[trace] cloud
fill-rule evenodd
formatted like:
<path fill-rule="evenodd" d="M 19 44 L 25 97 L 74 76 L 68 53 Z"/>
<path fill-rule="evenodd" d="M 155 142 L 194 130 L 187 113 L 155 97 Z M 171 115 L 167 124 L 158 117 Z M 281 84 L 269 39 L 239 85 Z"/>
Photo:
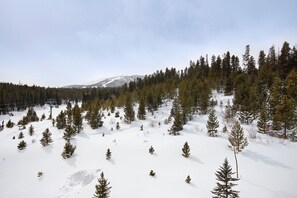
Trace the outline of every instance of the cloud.
<path fill-rule="evenodd" d="M 29 0 L 25 1 L 17 0 L 0 0 L 0 67 L 3 81 L 17 81 L 27 75 L 43 76 L 32 81 L 36 84 L 61 86 L 78 82 L 88 82 L 102 77 L 125 74 L 143 74 L 167 67 L 175 66 L 180 67 L 188 66 L 189 59 L 197 59 L 200 55 L 213 54 L 219 55 L 229 50 L 233 53 L 242 54 L 246 44 L 250 44 L 252 50 L 267 49 L 273 44 L 281 45 L 284 40 L 296 45 L 296 37 L 293 33 L 297 31 L 296 12 L 297 2 L 292 0 L 276 1 L 261 0 L 241 1 L 232 0 L 226 1 L 204 0 L 199 1 L 185 0 L 104 0 L 100 1 L 88 0 L 84 1 L 74 0 Z M 9 74 L 10 70 L 14 70 L 14 75 Z"/>

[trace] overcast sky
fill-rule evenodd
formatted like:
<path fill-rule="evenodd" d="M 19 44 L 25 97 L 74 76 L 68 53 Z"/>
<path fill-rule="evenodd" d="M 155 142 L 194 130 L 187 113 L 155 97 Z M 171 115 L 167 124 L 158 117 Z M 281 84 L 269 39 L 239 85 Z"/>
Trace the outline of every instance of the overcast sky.
<path fill-rule="evenodd" d="M 277 50 L 285 40 L 292 46 L 297 44 L 297 0 L 291 0 L 165 0 L 0 0 L 0 81 L 45 86 L 59 86 L 87 83 L 102 78 L 121 75 L 148 74 L 167 67 L 174 67 L 181 69 L 189 65 L 189 61 L 198 59 L 201 55 L 210 54 L 221 55 L 228 50 L 233 54 L 240 55 L 240 60 L 247 44 L 251 44 L 251 53 L 257 56 L 260 49 L 267 50 L 274 44 Z"/>

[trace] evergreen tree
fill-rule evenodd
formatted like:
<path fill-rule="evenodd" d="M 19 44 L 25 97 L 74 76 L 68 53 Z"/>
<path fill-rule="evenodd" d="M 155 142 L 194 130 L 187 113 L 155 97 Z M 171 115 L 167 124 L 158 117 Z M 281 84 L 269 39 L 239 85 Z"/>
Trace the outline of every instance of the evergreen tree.
<path fill-rule="evenodd" d="M 40 144 L 41 142 L 42 146 L 47 146 L 54 141 L 52 139 L 51 137 L 52 133 L 50 133 L 48 128 L 42 133 L 43 135 L 43 136 L 40 140 Z"/>
<path fill-rule="evenodd" d="M 63 132 L 63 137 L 66 141 L 70 141 L 72 137 L 73 138 L 75 135 L 75 130 L 71 125 L 67 125 L 64 134 Z"/>
<path fill-rule="evenodd" d="M 8 128 L 11 128 L 16 124 L 14 123 L 9 119 L 9 120 L 6 124 L 7 129 Z"/>
<path fill-rule="evenodd" d="M 74 129 L 76 133 L 80 133 L 80 132 L 82 129 L 82 120 L 81 111 L 78 105 L 76 104 L 78 103 L 76 103 L 72 111 L 73 117 L 73 121 Z"/>
<path fill-rule="evenodd" d="M 185 182 L 189 184 L 191 181 L 191 177 L 188 175 L 185 181 Z"/>
<path fill-rule="evenodd" d="M 286 95 L 284 95 L 281 99 L 280 103 L 276 106 L 276 113 L 273 119 L 273 122 L 280 126 L 284 130 L 283 133 L 284 138 L 287 138 L 287 130 L 288 130 L 292 129 L 295 125 L 296 118 L 295 109 L 295 101 L 290 97 Z"/>
<path fill-rule="evenodd" d="M 156 173 L 152 170 L 151 170 L 149 174 L 150 176 L 154 177 Z"/>
<path fill-rule="evenodd" d="M 23 132 L 20 132 L 18 136 L 18 139 L 20 139 L 24 138 Z"/>
<path fill-rule="evenodd" d="M 112 154 L 109 148 L 108 147 L 106 154 L 106 160 L 110 160 L 111 158 L 111 154 Z"/>
<path fill-rule="evenodd" d="M 138 113 L 137 115 L 138 119 L 143 120 L 147 119 L 146 118 L 145 105 L 145 101 L 143 97 L 141 97 L 139 103 Z"/>
<path fill-rule="evenodd" d="M 22 141 L 20 141 L 17 147 L 19 150 L 22 150 L 26 148 L 27 144 L 23 139 Z"/>
<path fill-rule="evenodd" d="M 67 116 L 67 124 L 69 124 L 67 125 L 72 124 L 73 120 L 72 107 L 72 105 L 69 100 L 67 103 L 66 110 L 66 112 L 65 112 Z"/>
<path fill-rule="evenodd" d="M 125 114 L 124 116 L 125 118 L 125 122 L 129 124 L 133 121 L 135 120 L 135 113 L 133 109 L 133 105 L 131 100 L 131 96 L 128 94 L 126 97 L 125 106 L 124 110 Z"/>
<path fill-rule="evenodd" d="M 33 128 L 32 123 L 29 128 L 29 134 L 31 137 L 34 133 L 34 126 Z"/>
<path fill-rule="evenodd" d="M 88 119 L 88 123 L 89 123 L 92 129 L 96 129 L 102 126 L 103 125 L 103 121 L 101 121 L 102 117 L 101 119 L 101 113 L 99 111 L 99 105 L 95 103 L 91 106 L 91 108 L 87 113 L 86 118 Z"/>
<path fill-rule="evenodd" d="M 275 116 L 276 112 L 276 106 L 280 103 L 283 93 L 283 84 L 280 78 L 279 77 L 275 77 L 271 88 L 270 90 L 269 99 L 269 116 L 272 121 Z M 275 130 L 279 130 L 280 128 L 280 127 L 277 122 L 274 122 L 273 120 L 272 127 Z"/>
<path fill-rule="evenodd" d="M 297 72 L 297 68 L 292 70 L 291 71 L 288 76 L 286 80 L 286 91 L 287 95 L 291 97 L 291 98 L 295 100 L 295 104 L 297 105 Z"/>
<path fill-rule="evenodd" d="M 227 157 L 224 161 L 223 165 L 220 168 L 215 174 L 218 182 L 216 184 L 218 185 L 213 189 L 212 194 L 214 195 L 213 198 L 238 198 L 239 196 L 239 191 L 236 191 L 232 189 L 233 187 L 237 185 L 237 184 L 232 183 L 235 181 L 238 181 L 238 179 L 231 176 L 234 174 L 231 167 L 228 162 Z"/>
<path fill-rule="evenodd" d="M 224 117 L 228 124 L 229 123 L 231 122 L 231 121 L 235 116 L 234 110 L 233 110 L 229 100 L 227 100 L 227 103 L 225 107 Z"/>
<path fill-rule="evenodd" d="M 187 158 L 190 156 L 190 148 L 187 142 L 186 142 L 183 147 L 182 150 L 183 154 L 182 155 Z"/>
<path fill-rule="evenodd" d="M 209 136 L 213 137 L 217 136 L 217 128 L 219 127 L 219 123 L 217 119 L 217 117 L 215 113 L 215 112 L 214 108 L 210 113 L 208 119 L 206 127 L 207 127 L 208 133 Z"/>
<path fill-rule="evenodd" d="M 110 182 L 106 181 L 108 180 L 104 178 L 104 173 L 102 172 L 100 176 L 100 179 L 98 179 L 98 184 L 95 186 L 96 190 L 94 196 L 94 198 L 108 198 L 110 194 L 110 189 L 113 187 L 110 187 Z"/>
<path fill-rule="evenodd" d="M 41 121 L 43 121 L 46 117 L 44 113 L 43 113 L 41 117 Z"/>
<path fill-rule="evenodd" d="M 180 108 L 180 104 L 179 106 L 178 101 L 176 98 L 173 104 L 172 110 L 171 110 L 173 114 L 174 117 L 174 121 L 169 134 L 174 135 L 179 135 L 181 130 L 183 129 L 183 123 L 182 116 Z"/>
<path fill-rule="evenodd" d="M 119 130 L 120 129 L 120 125 L 118 121 L 116 124 L 116 129 Z"/>
<path fill-rule="evenodd" d="M 265 107 L 261 109 L 259 119 L 257 123 L 258 131 L 260 133 L 264 133 L 264 134 L 268 132 L 270 127 L 269 120 L 269 118 L 268 113 L 266 108 Z"/>
<path fill-rule="evenodd" d="M 62 110 L 60 113 L 56 118 L 56 125 L 58 129 L 64 129 L 66 126 L 66 117 L 64 112 Z"/>
<path fill-rule="evenodd" d="M 68 141 L 67 141 L 64 146 L 64 149 L 61 155 L 64 159 L 69 158 L 72 156 L 76 148 L 76 146 L 74 146 Z"/>
<path fill-rule="evenodd" d="M 238 152 L 242 151 L 248 144 L 247 138 L 244 137 L 244 134 L 243 129 L 238 121 L 237 120 L 231 130 L 231 132 L 229 136 L 230 147 L 234 147 L 237 153 Z"/>
<path fill-rule="evenodd" d="M 152 146 L 149 148 L 149 153 L 152 154 L 153 154 L 155 150 L 154 149 Z"/>

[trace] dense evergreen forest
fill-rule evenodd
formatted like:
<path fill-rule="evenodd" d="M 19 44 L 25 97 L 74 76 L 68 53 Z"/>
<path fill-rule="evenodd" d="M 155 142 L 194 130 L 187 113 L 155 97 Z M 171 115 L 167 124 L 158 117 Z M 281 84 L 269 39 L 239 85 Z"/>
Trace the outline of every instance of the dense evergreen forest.
<path fill-rule="evenodd" d="M 137 115 L 138 119 L 145 119 L 146 112 L 152 113 L 160 107 L 164 101 L 173 100 L 171 115 L 175 119 L 172 128 L 172 134 L 176 135 L 194 114 L 204 114 L 209 113 L 211 107 L 219 103 L 212 98 L 212 89 L 227 95 L 234 95 L 234 100 L 226 105 L 225 119 L 232 119 L 237 115 L 241 123 L 249 124 L 258 118 L 258 132 L 265 133 L 272 130 L 282 133 L 276 133 L 284 138 L 288 136 L 287 132 L 296 126 L 297 86 L 297 53 L 296 46 L 291 47 L 288 42 L 284 42 L 281 51 L 277 53 L 273 45 L 267 52 L 261 50 L 257 59 L 250 54 L 250 46 L 247 45 L 240 64 L 240 58 L 227 52 L 222 55 L 214 56 L 210 58 L 201 56 L 197 61 L 190 61 L 189 67 L 179 71 L 174 68 L 159 71 L 118 88 L 95 88 L 81 89 L 47 88 L 34 86 L 30 87 L 26 85 L 16 85 L 5 83 L 0 83 L 0 113 L 6 113 L 12 110 L 22 110 L 29 106 L 43 105 L 50 100 L 54 100 L 58 104 L 68 101 L 83 101 L 82 108 L 91 115 L 94 110 L 97 117 L 99 109 L 109 109 L 114 112 L 115 107 L 125 107 L 125 119 L 128 123 L 133 122 L 135 115 L 132 107 L 135 102 L 140 103 Z"/>

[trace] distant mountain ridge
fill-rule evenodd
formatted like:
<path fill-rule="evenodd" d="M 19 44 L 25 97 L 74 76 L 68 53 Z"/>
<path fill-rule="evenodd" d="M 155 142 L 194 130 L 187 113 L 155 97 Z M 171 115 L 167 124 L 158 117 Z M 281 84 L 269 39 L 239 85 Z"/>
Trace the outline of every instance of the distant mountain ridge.
<path fill-rule="evenodd" d="M 144 79 L 144 76 L 138 75 L 132 75 L 130 76 L 119 76 L 107 78 L 94 83 L 81 85 L 73 85 L 65 86 L 65 88 L 90 88 L 94 87 L 96 88 L 113 87 L 118 87 L 122 86 L 126 83 L 128 83 L 137 79 L 138 78 Z"/>

